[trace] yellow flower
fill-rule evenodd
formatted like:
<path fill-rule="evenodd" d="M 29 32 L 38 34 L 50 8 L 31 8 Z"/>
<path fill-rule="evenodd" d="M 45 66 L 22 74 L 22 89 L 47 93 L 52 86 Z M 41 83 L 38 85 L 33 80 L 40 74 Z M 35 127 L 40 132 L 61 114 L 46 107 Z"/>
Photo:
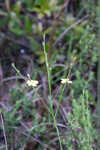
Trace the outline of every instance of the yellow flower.
<path fill-rule="evenodd" d="M 26 82 L 27 85 L 32 87 L 36 87 L 39 82 L 36 80 L 31 80 L 31 78 L 29 74 L 27 74 L 28 80 Z"/>
<path fill-rule="evenodd" d="M 26 82 L 28 86 L 36 87 L 39 82 L 36 80 L 29 80 L 31 79 L 27 80 L 27 82 Z"/>
<path fill-rule="evenodd" d="M 71 84 L 73 82 L 68 79 L 70 78 L 63 78 L 65 79 L 61 79 L 61 83 L 64 84 L 66 83 Z"/>

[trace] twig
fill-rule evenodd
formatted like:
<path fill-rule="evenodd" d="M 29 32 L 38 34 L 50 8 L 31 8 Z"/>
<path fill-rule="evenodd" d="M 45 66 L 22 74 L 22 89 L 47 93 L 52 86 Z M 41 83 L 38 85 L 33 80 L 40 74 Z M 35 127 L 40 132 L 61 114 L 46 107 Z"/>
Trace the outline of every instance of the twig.
<path fill-rule="evenodd" d="M 29 78 L 22 76 L 24 77 L 20 76 L 19 77 L 17 76 L 10 76 L 12 77 L 8 77 L 1 80 L 1 83 L 6 82 L 12 80 L 20 79 L 27 80 Z"/>
<path fill-rule="evenodd" d="M 6 150 L 8 150 L 7 140 L 5 130 L 3 117 L 1 110 L 0 113 L 2 124 L 4 137 L 5 140 Z"/>
<path fill-rule="evenodd" d="M 36 128 L 44 126 L 54 126 L 54 123 L 50 123 L 46 122 L 48 123 L 42 123 L 31 128 L 30 131 L 32 131 Z M 66 128 L 68 127 L 62 124 L 59 123 L 55 124 L 59 127 L 64 128 L 68 129 Z"/>
<path fill-rule="evenodd" d="M 62 40 L 65 35 L 73 28 L 77 25 L 79 24 L 89 17 L 89 15 L 87 15 L 77 21 L 69 27 L 62 33 L 61 34 L 58 38 L 54 44 L 54 46 L 56 46 L 58 42 Z"/>
<path fill-rule="evenodd" d="M 70 1 L 71 0 L 65 0 L 65 1 L 61 8 L 59 12 L 56 16 L 56 19 L 60 17 L 65 7 L 67 7 Z"/>
<path fill-rule="evenodd" d="M 53 123 L 45 122 L 47 123 L 42 123 L 38 125 L 36 125 L 30 129 L 30 128 L 27 127 L 23 121 L 20 121 L 20 123 L 26 130 L 27 131 L 29 132 L 34 130 L 36 128 L 44 126 L 54 126 L 54 124 Z M 67 129 L 67 126 L 64 125 L 60 123 L 57 123 L 57 126 L 63 128 Z"/>

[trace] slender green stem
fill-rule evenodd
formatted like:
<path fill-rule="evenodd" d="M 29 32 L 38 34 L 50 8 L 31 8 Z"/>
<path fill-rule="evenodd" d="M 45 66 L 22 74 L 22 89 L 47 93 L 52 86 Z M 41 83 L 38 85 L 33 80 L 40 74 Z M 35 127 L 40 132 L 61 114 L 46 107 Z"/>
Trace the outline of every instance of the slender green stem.
<path fill-rule="evenodd" d="M 62 100 L 63 95 L 66 85 L 67 84 L 61 86 L 61 92 L 58 99 L 58 105 L 55 113 L 55 117 L 56 117 L 59 110 L 60 105 Z"/>
<path fill-rule="evenodd" d="M 55 113 L 55 117 L 56 117 L 59 110 L 60 105 L 62 101 L 64 91 L 66 87 L 67 82 L 66 84 L 62 85 L 60 94 L 58 100 L 58 105 Z M 67 78 L 69 77 L 72 69 L 72 65 L 71 68 L 70 68 L 68 73 Z M 66 74 L 65 72 L 65 76 L 66 78 Z"/>
<path fill-rule="evenodd" d="M 17 74 L 22 76 L 20 72 L 16 67 L 14 63 L 12 63 L 12 67 L 14 68 L 17 73 Z"/>
<path fill-rule="evenodd" d="M 54 121 L 54 125 L 56 129 L 57 134 L 59 141 L 60 146 L 60 150 L 63 150 L 62 145 L 61 138 L 60 137 L 59 130 L 57 125 L 56 118 L 57 117 L 53 116 Z"/>
<path fill-rule="evenodd" d="M 56 118 L 53 110 L 53 105 L 52 94 L 51 81 L 51 72 L 50 67 L 48 62 L 48 58 L 46 50 L 45 41 L 45 34 L 43 37 L 43 48 L 45 57 L 45 61 L 47 70 L 48 79 L 49 93 L 50 109 L 52 111 L 50 112 L 52 116 L 54 122 L 54 126 L 55 126 L 58 138 L 59 139 L 60 149 L 63 150 L 60 136 L 59 130 L 57 126 Z"/>
<path fill-rule="evenodd" d="M 45 58 L 46 65 L 47 69 L 48 79 L 49 90 L 50 98 L 52 94 L 50 93 L 52 92 L 51 89 L 51 72 L 50 67 L 48 61 L 48 57 L 46 51 L 46 50 L 45 46 L 46 48 L 45 43 L 45 34 L 43 37 L 43 46 Z"/>

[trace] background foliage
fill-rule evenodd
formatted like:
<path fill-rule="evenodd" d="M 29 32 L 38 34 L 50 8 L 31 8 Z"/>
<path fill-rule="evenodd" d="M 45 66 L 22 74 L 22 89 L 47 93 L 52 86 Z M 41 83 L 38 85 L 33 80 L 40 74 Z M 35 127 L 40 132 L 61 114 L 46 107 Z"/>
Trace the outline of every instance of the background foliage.
<path fill-rule="evenodd" d="M 40 150 L 57 150 L 61 149 L 72 150 L 99 150 L 100 145 L 99 136 L 99 117 L 100 107 L 99 101 L 100 97 L 99 78 L 99 70 L 100 66 L 99 61 L 99 46 L 100 48 L 99 39 L 100 22 L 99 15 L 100 5 L 98 1 L 92 0 L 81 0 L 83 1 L 75 0 L 25 0 L 4 0 L 6 1 L 1 0 L 0 3 L 0 104 L 4 119 L 5 132 L 7 137 L 8 149 L 16 150 L 21 149 L 29 150 L 33 149 Z M 27 78 L 27 74 L 30 74 L 31 79 L 39 81 L 39 85 L 35 88 L 27 87 L 26 82 Z M 66 78 L 67 76 L 73 83 L 69 86 L 68 84 L 63 87 L 60 82 L 62 78 Z M 5 145 L 5 141 L 4 134 L 1 127 L 0 145 Z M 59 108 L 56 118 L 52 113 L 55 113 L 57 108 Z M 52 92 L 50 96 L 48 85 L 50 84 Z M 45 55 L 44 53 L 43 42 L 45 42 Z M 15 64 L 16 68 L 11 67 L 13 62 Z M 49 70 L 50 76 L 47 75 L 47 69 Z M 45 63 L 49 64 L 46 69 Z M 52 104 L 50 104 L 50 97 L 52 100 Z M 43 37 L 45 34 L 45 41 L 44 41 Z M 65 30 L 69 30 L 65 34 Z M 46 54 L 48 60 L 46 61 Z"/>

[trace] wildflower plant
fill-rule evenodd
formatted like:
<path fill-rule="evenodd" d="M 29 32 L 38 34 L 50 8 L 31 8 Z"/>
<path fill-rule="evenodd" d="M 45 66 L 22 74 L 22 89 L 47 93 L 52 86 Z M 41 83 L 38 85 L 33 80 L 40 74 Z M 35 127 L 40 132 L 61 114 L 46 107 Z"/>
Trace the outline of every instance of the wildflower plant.
<path fill-rule="evenodd" d="M 67 145 L 67 147 L 69 142 L 70 144 L 68 148 L 68 150 L 70 150 L 71 142 L 72 144 L 74 140 L 76 143 L 76 145 L 73 144 L 74 147 L 73 150 L 77 144 L 78 149 L 87 150 L 93 150 L 93 135 L 95 135 L 94 130 L 92 123 L 92 121 L 89 108 L 88 99 L 88 91 L 86 90 L 84 90 L 82 94 L 81 94 L 79 99 L 72 99 L 72 104 L 73 110 L 72 108 L 72 113 L 68 113 L 68 124 L 67 124 L 69 127 L 70 132 L 73 132 L 70 134 L 71 138 L 69 137 Z"/>
<path fill-rule="evenodd" d="M 100 46 L 99 41 L 100 17 L 99 10 L 100 4 L 96 1 L 86 0 L 80 2 L 76 0 L 71 2 L 62 0 L 57 1 L 39 0 L 29 1 L 25 0 L 20 3 L 20 2 L 9 3 L 9 0 L 6 0 L 6 3 L 0 2 L 1 7 L 0 16 L 1 14 L 0 34 L 1 40 L 0 45 L 4 51 L 2 51 L 0 63 L 3 67 L 4 71 L 4 79 L 1 80 L 2 83 L 0 87 L 6 89 L 5 86 L 11 88 L 10 95 L 10 100 L 8 101 L 9 97 L 6 95 L 6 91 L 3 92 L 4 98 L 5 100 L 7 96 L 7 101 L 2 101 L 2 91 L 0 94 L 1 99 L 0 104 L 4 108 L 3 112 L 4 120 L 6 124 L 6 130 L 9 130 L 9 134 L 7 135 L 8 149 L 57 149 L 64 150 L 62 149 L 73 150 L 90 150 L 99 149 L 100 146 L 95 145 L 100 143 L 94 136 L 93 127 L 96 121 L 91 119 L 91 115 L 95 115 L 93 119 L 97 119 L 97 133 L 100 126 L 100 103 L 99 99 L 100 95 L 100 74 L 100 61 L 98 51 Z M 33 65 L 37 69 L 36 76 L 39 72 L 39 79 L 41 79 L 41 86 L 37 87 L 40 83 L 37 79 L 28 74 L 24 77 L 19 71 L 22 67 L 22 72 L 24 73 L 26 67 L 26 73 L 30 70 Z M 19 67 L 19 69 L 13 64 L 12 65 L 16 72 L 16 76 L 11 76 L 13 72 L 9 70 L 6 71 L 6 67 L 8 68 L 13 59 Z M 32 142 L 28 148 L 26 146 L 32 136 Z M 83 18 L 86 13 L 87 19 L 80 22 L 81 18 Z M 98 119 L 96 116 L 95 105 L 97 102 L 97 113 Z M 40 44 L 41 36 L 43 36 L 43 40 L 42 45 Z M 89 75 L 94 72 L 93 78 L 90 80 L 91 76 Z M 46 73 L 44 73 L 44 62 L 46 67 Z M 95 78 L 97 71 L 98 70 L 98 79 Z M 65 126 L 65 128 L 61 129 L 61 124 Z M 45 41 L 45 37 L 44 33 L 48 35 Z M 59 39 L 60 35 L 63 35 L 60 41 Z M 11 134 L 11 142 L 8 141 Z M 58 146 L 52 148 L 53 144 Z M 3 83 L 7 80 L 7 84 Z M 53 125 L 53 133 L 51 130 Z M 43 45 L 43 50 L 40 49 Z M 12 82 L 14 86 L 10 85 Z M 18 51 L 18 56 L 16 52 L 16 51 Z M 52 139 L 53 136 L 56 139 Z M 97 85 L 97 80 L 98 82 L 98 88 Z M 48 137 L 45 136 L 47 133 Z M 84 92 L 82 94 L 83 88 Z M 93 113 L 90 112 L 91 109 Z M 97 65 L 98 69 L 96 69 Z M 2 149 L 1 145 L 0 149 Z"/>

